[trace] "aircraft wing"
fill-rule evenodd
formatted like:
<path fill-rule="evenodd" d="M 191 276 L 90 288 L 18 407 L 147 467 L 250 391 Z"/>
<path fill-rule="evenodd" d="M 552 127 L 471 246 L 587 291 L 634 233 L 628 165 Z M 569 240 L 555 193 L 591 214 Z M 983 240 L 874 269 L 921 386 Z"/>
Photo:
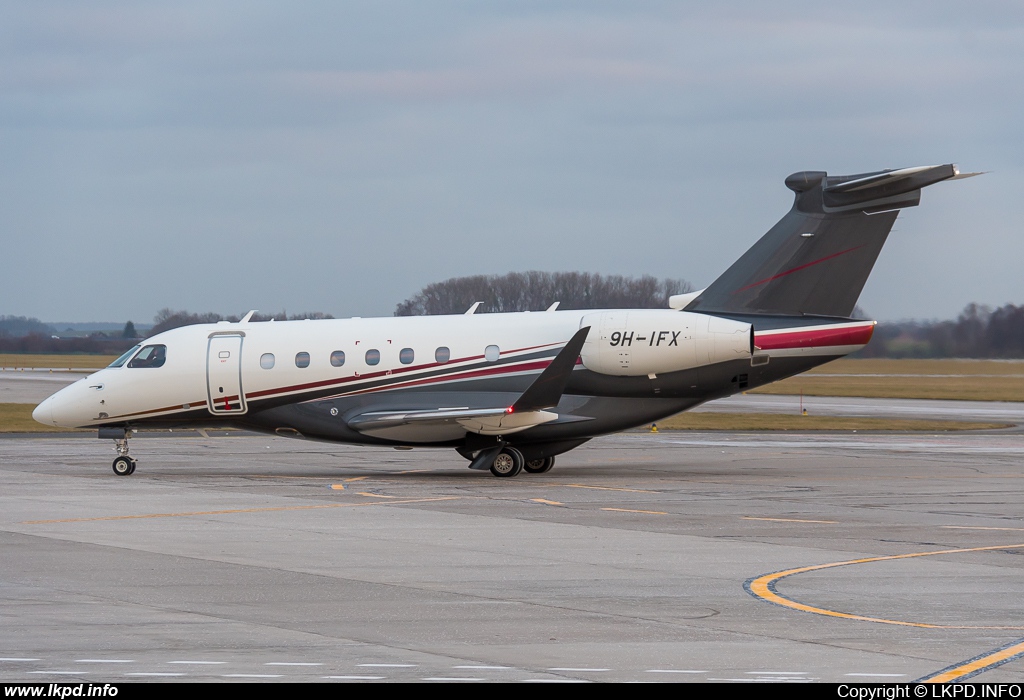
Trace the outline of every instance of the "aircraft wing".
<path fill-rule="evenodd" d="M 477 408 L 465 407 L 366 412 L 348 419 L 347 426 L 364 434 L 391 439 L 414 441 L 443 441 L 460 438 L 467 432 L 485 435 L 507 435 L 557 420 L 564 422 L 588 419 L 569 416 L 563 416 L 548 410 L 558 404 L 574 368 L 590 328 L 589 326 L 578 330 L 547 367 L 511 406 Z"/>
<path fill-rule="evenodd" d="M 487 435 L 509 434 L 559 419 L 558 414 L 543 410 L 512 412 L 508 407 L 476 409 L 463 407 L 422 410 L 386 412 L 377 411 L 361 414 L 349 420 L 347 425 L 364 434 L 396 433 L 403 428 L 413 428 L 418 432 L 425 428 L 441 429 L 454 427 L 462 432 L 471 432 Z"/>

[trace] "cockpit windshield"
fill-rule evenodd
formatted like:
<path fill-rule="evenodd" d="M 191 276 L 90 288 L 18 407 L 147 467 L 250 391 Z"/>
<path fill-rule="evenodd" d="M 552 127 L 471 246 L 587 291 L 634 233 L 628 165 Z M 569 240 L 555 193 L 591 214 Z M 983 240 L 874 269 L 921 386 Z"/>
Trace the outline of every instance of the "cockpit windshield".
<path fill-rule="evenodd" d="M 135 345 L 107 367 L 112 368 L 118 368 L 123 366 L 139 349 L 142 345 Z"/>
<path fill-rule="evenodd" d="M 163 366 L 166 359 L 166 345 L 147 345 L 128 363 L 128 368 L 138 368 L 142 367 L 151 368 L 155 368 Z"/>

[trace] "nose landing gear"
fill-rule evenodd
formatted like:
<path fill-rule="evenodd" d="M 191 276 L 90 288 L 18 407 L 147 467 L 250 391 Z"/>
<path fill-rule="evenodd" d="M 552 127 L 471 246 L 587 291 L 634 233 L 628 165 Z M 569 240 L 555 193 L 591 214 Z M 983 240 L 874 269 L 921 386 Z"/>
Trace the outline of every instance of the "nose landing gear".
<path fill-rule="evenodd" d="M 115 450 L 118 456 L 113 460 L 112 467 L 113 472 L 119 476 L 128 476 L 134 473 L 138 462 L 130 456 L 128 441 L 131 431 L 130 429 L 100 429 L 98 437 L 102 438 L 112 438 L 115 442 Z"/>

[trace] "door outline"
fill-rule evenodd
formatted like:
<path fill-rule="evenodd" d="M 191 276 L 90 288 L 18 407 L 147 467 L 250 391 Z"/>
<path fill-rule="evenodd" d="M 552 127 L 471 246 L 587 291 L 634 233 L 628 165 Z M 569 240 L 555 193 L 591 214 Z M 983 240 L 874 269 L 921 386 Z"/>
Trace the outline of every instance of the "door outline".
<path fill-rule="evenodd" d="M 212 415 L 241 415 L 248 412 L 242 382 L 241 359 L 245 332 L 231 332 L 219 332 L 211 334 L 208 339 L 206 376 L 207 380 L 208 410 Z M 214 392 L 213 388 L 215 381 L 212 375 L 216 375 L 218 391 Z M 226 388 L 221 397 L 221 381 Z M 227 358 L 219 357 L 224 352 L 229 353 Z"/>

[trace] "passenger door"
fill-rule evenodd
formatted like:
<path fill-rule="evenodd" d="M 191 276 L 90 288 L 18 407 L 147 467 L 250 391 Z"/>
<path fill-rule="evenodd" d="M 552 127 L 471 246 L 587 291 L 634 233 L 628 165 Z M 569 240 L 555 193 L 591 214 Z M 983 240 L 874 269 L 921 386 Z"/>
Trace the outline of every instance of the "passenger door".
<path fill-rule="evenodd" d="M 244 335 L 238 334 L 211 335 L 208 342 L 207 372 L 208 394 L 208 410 L 215 415 L 244 414 L 247 409 L 242 388 L 241 367 L 241 354 Z"/>

